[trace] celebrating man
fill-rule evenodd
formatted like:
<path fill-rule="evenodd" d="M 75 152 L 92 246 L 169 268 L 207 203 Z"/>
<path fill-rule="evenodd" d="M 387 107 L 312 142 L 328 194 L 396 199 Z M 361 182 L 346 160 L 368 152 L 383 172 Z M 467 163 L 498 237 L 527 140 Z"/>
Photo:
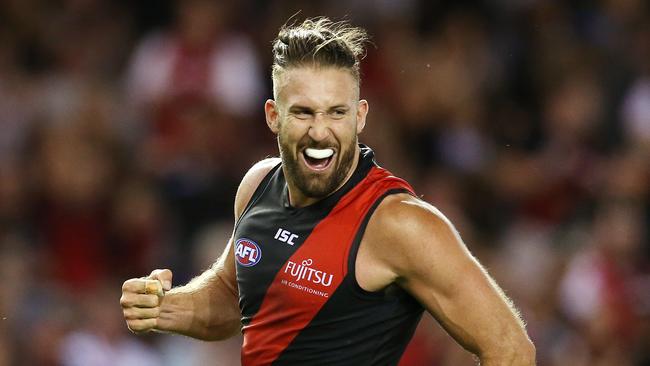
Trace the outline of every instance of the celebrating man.
<path fill-rule="evenodd" d="M 235 227 L 228 246 L 217 263 L 186 285 L 171 289 L 171 270 L 155 270 L 146 278 L 125 281 L 121 301 L 128 328 L 137 333 L 153 330 L 178 333 L 205 340 L 220 340 L 243 332 L 242 364 L 249 365 L 393 365 L 397 364 L 424 310 L 432 314 L 455 340 L 479 357 L 482 365 L 533 365 L 536 352 L 513 305 L 468 250 L 451 224 L 439 211 L 416 196 L 409 184 L 375 164 L 373 150 L 358 143 L 358 135 L 364 129 L 369 108 L 368 102 L 359 98 L 359 63 L 367 36 L 364 30 L 318 17 L 294 26 L 283 27 L 273 45 L 273 98 L 265 103 L 266 124 L 277 136 L 281 158 L 266 159 L 254 165 L 243 178 L 235 199 Z"/>

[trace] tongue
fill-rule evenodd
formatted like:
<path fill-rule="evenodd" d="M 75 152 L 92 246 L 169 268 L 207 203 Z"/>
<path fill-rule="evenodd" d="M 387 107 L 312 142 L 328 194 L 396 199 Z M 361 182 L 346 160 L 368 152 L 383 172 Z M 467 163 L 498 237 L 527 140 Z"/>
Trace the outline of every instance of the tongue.
<path fill-rule="evenodd" d="M 330 158 L 318 159 L 312 158 L 308 156 L 305 155 L 305 159 L 308 164 L 312 167 L 318 169 L 324 168 L 328 163 Z"/>

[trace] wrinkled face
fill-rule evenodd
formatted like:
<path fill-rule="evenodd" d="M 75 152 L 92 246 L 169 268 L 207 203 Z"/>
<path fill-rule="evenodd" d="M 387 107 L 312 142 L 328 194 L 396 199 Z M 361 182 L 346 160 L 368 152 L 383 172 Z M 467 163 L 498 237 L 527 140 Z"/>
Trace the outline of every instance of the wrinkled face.
<path fill-rule="evenodd" d="M 276 79 L 277 101 L 268 100 L 265 107 L 267 122 L 271 130 L 278 135 L 279 148 L 285 169 L 285 174 L 290 187 L 294 189 L 297 197 L 314 198 L 322 198 L 332 193 L 344 183 L 351 174 L 358 158 L 357 134 L 363 129 L 368 108 L 366 100 L 358 101 L 358 83 L 348 70 L 334 67 L 297 67 L 286 70 Z"/>

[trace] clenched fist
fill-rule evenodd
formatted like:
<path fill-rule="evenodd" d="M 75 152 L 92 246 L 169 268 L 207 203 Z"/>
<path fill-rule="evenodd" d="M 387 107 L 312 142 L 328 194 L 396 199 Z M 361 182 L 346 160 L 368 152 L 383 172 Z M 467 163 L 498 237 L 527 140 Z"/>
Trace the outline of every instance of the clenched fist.
<path fill-rule="evenodd" d="M 147 277 L 130 279 L 124 282 L 122 289 L 122 295 L 120 301 L 128 328 L 135 333 L 142 333 L 157 329 L 160 313 L 160 307 L 164 298 L 164 293 L 172 288 L 172 272 L 167 269 L 156 269 Z"/>

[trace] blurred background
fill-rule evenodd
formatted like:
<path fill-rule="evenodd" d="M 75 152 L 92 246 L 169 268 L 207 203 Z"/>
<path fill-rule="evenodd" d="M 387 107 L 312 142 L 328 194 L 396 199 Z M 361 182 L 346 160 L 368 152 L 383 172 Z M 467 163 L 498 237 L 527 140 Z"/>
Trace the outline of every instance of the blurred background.
<path fill-rule="evenodd" d="M 147 274 L 154 268 L 172 268 L 175 284 L 183 284 L 218 258 L 232 227 L 232 203 L 238 181 L 254 162 L 277 153 L 277 144 L 264 123 L 263 102 L 270 97 L 271 42 L 284 22 L 300 10 L 297 19 L 317 15 L 348 19 L 373 34 L 373 42 L 364 61 L 362 95 L 372 107 L 362 141 L 375 149 L 380 164 L 410 181 L 419 193 L 452 219 L 469 247 L 519 307 L 537 348 L 538 365 L 650 365 L 650 3 L 645 0 L 485 0 L 481 1 L 375 0 L 318 1 L 260 0 L 218 1 L 198 0 L 2 0 L 0 8 L 0 365 L 229 365 L 238 365 L 240 339 L 219 343 L 206 343 L 169 335 L 133 336 L 126 328 L 119 303 L 122 281 Z M 431 318 L 425 316 L 401 365 L 474 365 L 472 357 L 452 341 Z"/>

